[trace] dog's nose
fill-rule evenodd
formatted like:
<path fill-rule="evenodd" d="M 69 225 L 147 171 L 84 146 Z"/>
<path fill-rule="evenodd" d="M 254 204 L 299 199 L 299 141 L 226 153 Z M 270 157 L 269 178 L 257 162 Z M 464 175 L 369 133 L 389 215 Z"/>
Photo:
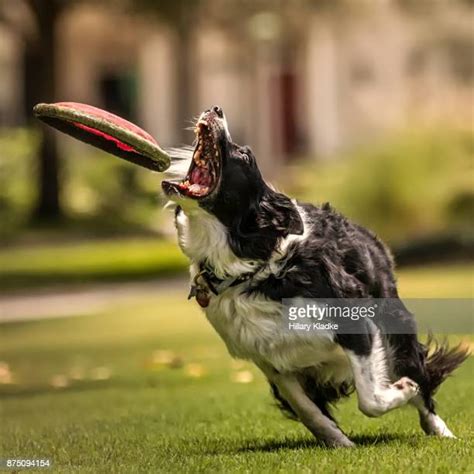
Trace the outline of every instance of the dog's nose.
<path fill-rule="evenodd" d="M 213 111 L 221 118 L 223 118 L 223 112 L 222 108 L 216 105 L 212 107 L 212 111 Z"/>

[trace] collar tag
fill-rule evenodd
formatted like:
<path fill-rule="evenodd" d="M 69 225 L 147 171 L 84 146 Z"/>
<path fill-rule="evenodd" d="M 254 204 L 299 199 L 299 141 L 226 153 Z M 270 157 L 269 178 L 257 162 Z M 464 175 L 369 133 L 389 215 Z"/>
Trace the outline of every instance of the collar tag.
<path fill-rule="evenodd" d="M 213 295 L 218 295 L 227 289 L 233 287 L 249 280 L 263 268 L 261 267 L 255 271 L 247 273 L 235 278 L 226 279 L 222 279 L 216 276 L 214 271 L 205 264 L 205 262 L 201 262 L 199 266 L 200 270 L 194 277 L 191 286 L 188 299 L 195 297 L 201 307 L 208 307 L 212 291 Z"/>
<path fill-rule="evenodd" d="M 209 305 L 210 298 L 210 294 L 209 290 L 212 290 L 216 295 L 217 293 L 214 287 L 210 283 L 206 277 L 206 272 L 207 271 L 203 270 L 196 274 L 193 280 L 188 297 L 188 300 L 194 297 L 200 306 L 204 308 Z"/>

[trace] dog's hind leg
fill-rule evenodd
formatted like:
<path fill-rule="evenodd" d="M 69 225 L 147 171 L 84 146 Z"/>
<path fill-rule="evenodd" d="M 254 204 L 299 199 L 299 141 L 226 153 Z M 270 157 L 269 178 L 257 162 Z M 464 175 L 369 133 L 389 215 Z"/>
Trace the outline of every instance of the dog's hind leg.
<path fill-rule="evenodd" d="M 394 355 L 394 372 L 401 376 L 406 376 L 416 381 L 420 388 L 420 393 L 409 402 L 417 408 L 421 427 L 426 434 L 451 438 L 455 437 L 446 424 L 435 412 L 433 395 L 441 384 L 469 355 L 468 349 L 461 346 L 449 347 L 447 342 L 438 343 L 431 335 L 425 344 L 419 342 L 416 334 L 391 334 L 389 338 L 389 343 Z"/>
<path fill-rule="evenodd" d="M 377 417 L 391 410 L 404 405 L 418 394 L 418 385 L 408 377 L 403 377 L 392 384 L 386 354 L 386 350 L 380 332 L 372 334 L 361 334 L 339 337 L 339 342 L 343 347 L 350 362 L 353 373 L 359 404 L 359 409 L 368 416 Z"/>
<path fill-rule="evenodd" d="M 276 385 L 279 394 L 289 405 L 300 421 L 312 432 L 315 437 L 329 447 L 353 447 L 354 445 L 338 427 L 336 423 L 322 412 L 314 402 L 308 397 L 298 379 L 296 374 L 288 373 L 283 374 L 268 366 L 259 364 L 259 366 L 265 374 L 271 383 Z"/>
<path fill-rule="evenodd" d="M 417 409 L 419 414 L 420 426 L 427 435 L 431 435 L 450 438 L 456 438 L 454 434 L 449 429 L 446 424 L 434 411 L 433 401 L 431 399 L 427 404 L 421 395 L 417 395 L 410 403 L 414 405 Z"/>
<path fill-rule="evenodd" d="M 395 373 L 407 376 L 419 383 L 420 392 L 411 402 L 418 410 L 421 427 L 426 434 L 451 438 L 455 437 L 443 421 L 435 412 L 434 402 L 432 396 L 444 379 L 450 374 L 468 357 L 468 350 L 459 347 L 449 348 L 446 342 L 439 344 L 431 335 L 426 344 L 421 344 L 413 333 L 408 335 L 390 335 L 390 344 L 395 353 Z"/>

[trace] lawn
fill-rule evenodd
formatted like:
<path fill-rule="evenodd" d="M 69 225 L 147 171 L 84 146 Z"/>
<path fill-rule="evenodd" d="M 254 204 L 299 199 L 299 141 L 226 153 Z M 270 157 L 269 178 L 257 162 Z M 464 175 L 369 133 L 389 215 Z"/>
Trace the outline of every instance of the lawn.
<path fill-rule="evenodd" d="M 474 472 L 472 451 L 474 408 L 472 403 L 474 358 L 470 358 L 458 372 L 444 384 L 437 396 L 439 412 L 459 439 L 451 440 L 428 438 L 419 430 L 416 411 L 408 407 L 377 419 L 366 418 L 357 410 L 354 397 L 338 406 L 336 416 L 342 427 L 359 446 L 350 450 L 328 450 L 317 445 L 309 433 L 297 423 L 285 419 L 274 407 L 265 380 L 250 364 L 233 361 L 194 303 L 186 301 L 186 287 L 116 304 L 99 314 L 56 320 L 3 324 L 0 328 L 0 378 L 1 411 L 0 458 L 51 458 L 56 472 L 358 472 Z M 472 266 L 404 270 L 399 277 L 403 294 L 407 296 L 453 296 L 472 296 Z"/>
<path fill-rule="evenodd" d="M 0 288 L 7 290 L 31 288 L 59 284 L 64 285 L 134 280 L 161 277 L 184 271 L 186 267 L 186 260 L 174 241 L 160 240 L 156 238 L 117 238 L 74 242 L 26 247 L 22 245 L 3 248 L 0 252 Z"/>

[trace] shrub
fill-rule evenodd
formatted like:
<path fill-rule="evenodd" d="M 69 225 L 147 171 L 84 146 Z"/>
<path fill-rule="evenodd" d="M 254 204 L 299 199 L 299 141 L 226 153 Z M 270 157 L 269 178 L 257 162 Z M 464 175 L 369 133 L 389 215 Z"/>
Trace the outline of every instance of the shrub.
<path fill-rule="evenodd" d="M 413 237 L 446 232 L 448 226 L 455 222 L 457 230 L 465 232 L 472 228 L 472 162 L 473 138 L 470 133 L 458 131 L 435 131 L 429 132 L 407 133 L 375 147 L 361 149 L 350 155 L 322 163 L 306 161 L 294 167 L 291 180 L 298 185 L 292 188 L 301 199 L 320 202 L 329 201 L 337 208 L 361 224 L 368 226 L 390 242 L 401 242 Z"/>

